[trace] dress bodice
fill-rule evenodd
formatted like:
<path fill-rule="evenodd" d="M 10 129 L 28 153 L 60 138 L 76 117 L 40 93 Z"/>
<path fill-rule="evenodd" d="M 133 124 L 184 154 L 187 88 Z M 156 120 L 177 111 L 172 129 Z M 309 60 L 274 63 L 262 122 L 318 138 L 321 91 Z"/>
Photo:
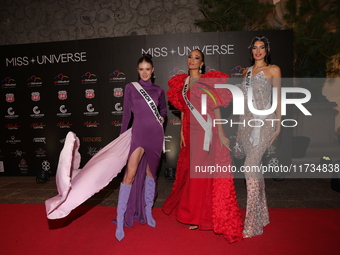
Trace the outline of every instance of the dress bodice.
<path fill-rule="evenodd" d="M 249 81 L 249 85 L 252 89 L 253 93 L 252 97 L 253 105 L 256 109 L 261 110 L 265 109 L 268 105 L 269 104 L 271 104 L 272 87 L 271 83 L 269 83 L 263 71 L 258 72 L 255 76 L 251 77 Z M 248 108 L 247 100 L 248 98 L 248 87 L 245 80 L 244 82 L 243 80 L 242 86 L 241 88 L 244 94 L 245 98 L 245 104 L 247 110 Z"/>

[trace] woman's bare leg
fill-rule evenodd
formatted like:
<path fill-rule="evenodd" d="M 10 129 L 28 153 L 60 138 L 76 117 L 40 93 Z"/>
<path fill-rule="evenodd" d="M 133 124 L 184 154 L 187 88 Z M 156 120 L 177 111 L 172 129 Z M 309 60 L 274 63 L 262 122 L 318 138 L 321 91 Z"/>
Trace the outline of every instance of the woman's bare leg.
<path fill-rule="evenodd" d="M 135 150 L 130 156 L 128 160 L 126 171 L 123 179 L 122 183 L 128 185 L 132 185 L 132 184 L 134 181 L 138 167 L 139 164 L 141 159 L 144 154 L 144 148 L 140 147 L 139 147 L 135 149 Z"/>

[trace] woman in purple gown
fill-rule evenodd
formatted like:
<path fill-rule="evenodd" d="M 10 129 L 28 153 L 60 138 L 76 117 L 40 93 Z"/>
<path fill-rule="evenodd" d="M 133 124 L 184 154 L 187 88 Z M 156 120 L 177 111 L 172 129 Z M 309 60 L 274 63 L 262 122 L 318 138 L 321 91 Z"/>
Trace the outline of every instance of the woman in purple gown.
<path fill-rule="evenodd" d="M 156 189 L 155 184 L 156 174 L 162 151 L 164 139 L 163 121 L 166 116 L 166 103 L 164 89 L 152 83 L 152 78 L 154 70 L 153 63 L 150 55 L 144 55 L 139 60 L 137 64 L 137 71 L 140 78 L 139 83 L 144 91 L 152 98 L 159 111 L 160 117 L 158 121 L 146 100 L 132 83 L 127 84 L 125 89 L 124 104 L 123 108 L 124 112 L 122 122 L 121 134 L 129 128 L 132 119 L 132 132 L 131 145 L 126 169 L 124 177 L 120 187 L 117 210 L 117 220 L 116 237 L 120 242 L 124 237 L 124 226 L 132 227 L 134 222 L 138 221 L 142 224 L 146 223 L 154 228 L 156 223 L 152 216 L 152 210 Z"/>

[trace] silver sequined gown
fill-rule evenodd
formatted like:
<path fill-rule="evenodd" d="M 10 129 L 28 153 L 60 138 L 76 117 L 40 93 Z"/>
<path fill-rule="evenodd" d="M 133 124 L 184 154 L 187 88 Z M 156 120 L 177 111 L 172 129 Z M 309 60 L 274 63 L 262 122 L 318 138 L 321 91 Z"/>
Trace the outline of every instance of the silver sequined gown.
<path fill-rule="evenodd" d="M 241 88 L 245 96 L 245 114 L 240 116 L 240 122 L 245 121 L 245 125 L 238 125 L 238 139 L 243 146 L 246 154 L 246 157 L 244 167 L 253 170 L 260 166 L 262 157 L 269 145 L 269 141 L 271 136 L 275 130 L 275 128 L 271 121 L 266 121 L 266 119 L 275 119 L 276 117 L 275 113 L 265 116 L 259 116 L 253 115 L 248 108 L 247 97 L 247 86 L 243 81 Z M 244 236 L 248 238 L 254 236 L 263 234 L 263 227 L 269 223 L 269 216 L 265 191 L 265 184 L 263 176 L 261 172 L 252 171 L 245 174 L 247 190 L 247 202 L 246 215 L 243 232 Z M 259 110 L 268 109 L 271 103 L 272 86 L 267 80 L 263 72 L 261 71 L 250 79 L 249 85 L 253 88 L 253 106 Z M 248 123 L 249 120 L 253 120 L 261 118 L 262 122 L 257 122 L 252 121 Z M 263 126 L 256 128 L 251 126 L 259 126 L 264 122 Z"/>

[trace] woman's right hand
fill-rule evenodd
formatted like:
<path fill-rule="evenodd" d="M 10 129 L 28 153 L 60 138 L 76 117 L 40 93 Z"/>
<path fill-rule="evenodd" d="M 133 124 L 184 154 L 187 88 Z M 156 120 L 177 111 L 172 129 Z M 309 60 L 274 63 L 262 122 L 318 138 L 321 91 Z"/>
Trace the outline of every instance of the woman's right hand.
<path fill-rule="evenodd" d="M 180 137 L 180 148 L 181 150 L 184 145 L 184 147 L 186 146 L 184 137 L 183 132 L 184 115 L 184 114 L 185 113 L 181 112 L 181 122 Z"/>
<path fill-rule="evenodd" d="M 180 145 L 181 150 L 183 146 L 186 146 L 184 136 L 182 132 L 181 131 Z"/>

